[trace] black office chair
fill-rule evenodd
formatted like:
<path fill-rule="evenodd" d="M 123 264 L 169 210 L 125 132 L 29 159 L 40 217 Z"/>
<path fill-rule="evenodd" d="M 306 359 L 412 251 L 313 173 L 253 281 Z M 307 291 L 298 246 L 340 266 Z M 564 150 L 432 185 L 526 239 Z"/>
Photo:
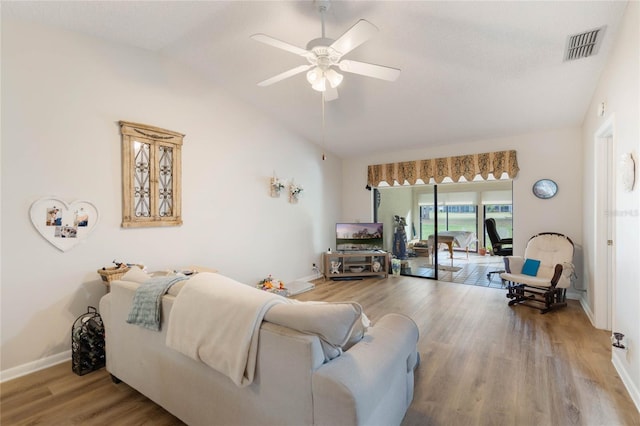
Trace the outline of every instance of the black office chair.
<path fill-rule="evenodd" d="M 491 242 L 493 255 L 500 256 L 513 256 L 513 238 L 501 238 L 498 233 L 495 219 L 489 217 L 485 222 L 486 231 Z M 497 270 L 487 273 L 487 277 L 490 281 L 493 274 L 499 274 L 505 272 L 505 270 Z"/>

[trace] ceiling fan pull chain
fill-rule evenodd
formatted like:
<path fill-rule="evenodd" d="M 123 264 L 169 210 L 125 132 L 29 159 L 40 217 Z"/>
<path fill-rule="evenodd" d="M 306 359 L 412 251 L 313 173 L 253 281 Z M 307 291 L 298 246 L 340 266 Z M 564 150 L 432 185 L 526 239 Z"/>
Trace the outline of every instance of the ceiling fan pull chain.
<path fill-rule="evenodd" d="M 322 161 L 326 160 L 325 149 L 325 91 L 321 92 L 321 99 L 322 107 L 321 105 L 322 117 L 322 151 L 323 149 L 322 156 Z"/>

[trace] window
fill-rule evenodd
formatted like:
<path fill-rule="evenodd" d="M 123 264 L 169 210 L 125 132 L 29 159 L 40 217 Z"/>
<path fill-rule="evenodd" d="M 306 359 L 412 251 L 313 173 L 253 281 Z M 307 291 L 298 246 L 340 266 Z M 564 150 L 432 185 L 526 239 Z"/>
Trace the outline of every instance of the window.
<path fill-rule="evenodd" d="M 181 149 L 184 135 L 179 133 L 142 124 L 121 121 L 122 145 L 123 203 L 122 227 L 178 226 L 182 224 L 181 213 Z"/>
<path fill-rule="evenodd" d="M 501 238 L 513 238 L 513 212 L 512 204 L 484 204 L 484 214 L 485 220 L 489 218 L 495 219 L 496 223 L 497 231 Z M 486 228 L 485 226 L 484 239 L 487 249 L 491 251 L 491 242 L 486 232 Z"/>
<path fill-rule="evenodd" d="M 477 228 L 477 206 L 465 204 L 459 205 L 440 205 L 438 208 L 438 228 L 439 232 L 446 231 L 467 231 L 475 233 Z M 434 205 L 422 205 L 420 208 L 420 219 L 421 229 L 420 239 L 427 239 L 429 235 L 434 234 Z M 475 252 L 477 250 L 475 241 L 469 246 L 469 250 Z"/>

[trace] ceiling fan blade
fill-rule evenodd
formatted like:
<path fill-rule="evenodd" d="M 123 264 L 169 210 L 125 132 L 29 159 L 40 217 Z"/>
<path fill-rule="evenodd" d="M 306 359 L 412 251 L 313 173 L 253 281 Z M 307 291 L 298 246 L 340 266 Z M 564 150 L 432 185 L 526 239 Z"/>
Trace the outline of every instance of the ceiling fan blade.
<path fill-rule="evenodd" d="M 350 60 L 343 60 L 338 63 L 340 70 L 347 72 L 390 81 L 395 81 L 400 74 L 401 70 L 396 68 Z"/>
<path fill-rule="evenodd" d="M 338 92 L 337 88 L 333 88 L 329 87 L 324 91 L 324 101 L 327 102 L 338 99 Z"/>
<path fill-rule="evenodd" d="M 369 22 L 363 19 L 361 19 L 335 41 L 332 43 L 331 47 L 341 54 L 341 56 L 346 54 L 360 45 L 372 37 L 378 30 L 376 26 Z"/>
<path fill-rule="evenodd" d="M 277 48 L 288 51 L 301 56 L 306 57 L 310 52 L 306 50 L 288 43 L 263 34 L 255 34 L 250 37 L 255 40 Z"/>
<path fill-rule="evenodd" d="M 265 80 L 258 83 L 258 86 L 262 86 L 262 87 L 270 85 L 290 77 L 308 70 L 314 66 L 310 64 L 308 65 L 302 65 L 284 72 L 275 76 Z"/>

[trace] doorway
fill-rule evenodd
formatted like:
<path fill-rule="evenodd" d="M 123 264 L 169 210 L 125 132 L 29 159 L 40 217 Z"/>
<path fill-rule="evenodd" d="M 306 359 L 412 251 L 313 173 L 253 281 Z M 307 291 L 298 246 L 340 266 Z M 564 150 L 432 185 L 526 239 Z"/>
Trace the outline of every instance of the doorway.
<path fill-rule="evenodd" d="M 594 317 L 594 324 L 597 328 L 612 330 L 613 325 L 613 311 L 615 296 L 615 224 L 615 205 L 614 154 L 615 150 L 614 127 L 614 119 L 613 114 L 598 130 L 595 135 L 594 151 L 594 189 L 596 210 L 594 220 L 594 233 L 595 237 L 593 301 Z"/>

